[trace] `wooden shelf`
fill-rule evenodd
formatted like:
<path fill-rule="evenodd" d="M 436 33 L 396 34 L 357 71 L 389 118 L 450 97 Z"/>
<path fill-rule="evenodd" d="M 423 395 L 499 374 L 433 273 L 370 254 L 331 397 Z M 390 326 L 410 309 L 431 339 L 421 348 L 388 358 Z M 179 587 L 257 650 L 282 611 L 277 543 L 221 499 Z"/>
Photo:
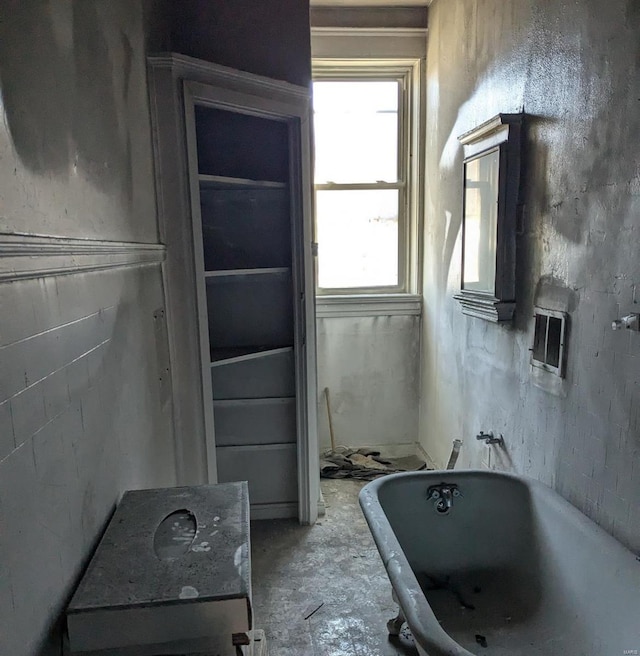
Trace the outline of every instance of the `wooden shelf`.
<path fill-rule="evenodd" d="M 220 270 L 213 270 L 205 271 L 204 275 L 206 279 L 213 278 L 264 275 L 276 275 L 289 274 L 292 270 L 288 267 L 272 267 L 270 268 L 236 269 Z"/>
<path fill-rule="evenodd" d="M 289 346 L 277 348 L 254 346 L 256 347 L 218 348 L 211 350 L 211 367 L 242 362 L 259 358 L 261 357 L 270 356 L 293 351 L 293 347 Z"/>
<path fill-rule="evenodd" d="M 281 182 L 262 180 L 254 180 L 214 175 L 200 174 L 198 175 L 201 190 L 226 190 L 235 189 L 239 190 L 262 189 L 286 189 L 286 184 Z"/>
<path fill-rule="evenodd" d="M 214 400 L 213 403 L 214 407 L 233 408 L 258 407 L 262 406 L 285 405 L 295 403 L 296 397 L 294 396 L 290 396 L 288 397 L 277 397 L 255 398 L 241 399 L 219 400 Z"/>

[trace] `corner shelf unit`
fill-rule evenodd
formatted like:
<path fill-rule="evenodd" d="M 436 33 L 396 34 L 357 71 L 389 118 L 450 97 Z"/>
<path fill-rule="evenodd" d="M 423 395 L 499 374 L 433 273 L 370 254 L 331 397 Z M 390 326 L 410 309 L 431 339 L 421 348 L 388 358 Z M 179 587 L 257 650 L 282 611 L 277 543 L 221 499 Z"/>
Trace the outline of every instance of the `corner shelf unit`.
<path fill-rule="evenodd" d="M 200 84 L 185 86 L 185 100 L 193 218 L 193 233 L 205 398 L 209 422 L 207 450 L 215 449 L 216 478 L 219 483 L 248 480 L 252 518 L 300 516 L 300 503 L 307 496 L 298 474 L 306 421 L 307 380 L 303 361 L 306 323 L 300 307 L 301 287 L 299 178 L 292 158 L 296 138 L 290 121 L 254 106 L 235 107 L 218 100 L 218 91 Z"/>
<path fill-rule="evenodd" d="M 167 255 L 163 267 L 173 393 L 172 399 L 178 485 L 248 480 L 252 518 L 295 517 L 307 525 L 317 518 L 319 484 L 313 259 L 311 148 L 309 89 L 173 53 L 149 56 L 149 79 L 159 224 Z"/>

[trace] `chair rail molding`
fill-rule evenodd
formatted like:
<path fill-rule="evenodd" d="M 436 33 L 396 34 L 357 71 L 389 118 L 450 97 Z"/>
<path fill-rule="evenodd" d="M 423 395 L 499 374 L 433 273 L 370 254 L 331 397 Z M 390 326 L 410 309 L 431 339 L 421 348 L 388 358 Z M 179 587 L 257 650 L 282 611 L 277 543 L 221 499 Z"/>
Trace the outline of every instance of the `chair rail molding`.
<path fill-rule="evenodd" d="M 56 276 L 117 268 L 153 265 L 163 263 L 167 250 L 163 244 L 74 238 L 20 233 L 0 233 L 0 283 L 51 276 Z"/>

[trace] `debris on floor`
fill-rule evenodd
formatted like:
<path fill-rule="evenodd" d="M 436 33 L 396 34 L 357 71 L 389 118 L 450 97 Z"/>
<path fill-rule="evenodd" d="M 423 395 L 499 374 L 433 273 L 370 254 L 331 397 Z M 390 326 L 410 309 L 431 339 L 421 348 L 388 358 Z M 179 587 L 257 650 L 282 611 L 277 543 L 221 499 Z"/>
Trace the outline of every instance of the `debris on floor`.
<path fill-rule="evenodd" d="M 320 462 L 320 468 L 321 476 L 325 478 L 351 478 L 365 480 L 373 479 L 383 475 L 400 472 L 415 471 L 426 469 L 426 463 L 415 455 L 400 457 L 390 457 L 382 456 L 380 451 L 367 448 L 354 448 L 338 446 L 333 450 L 326 451 L 322 456 Z"/>
<path fill-rule="evenodd" d="M 419 656 L 414 640 L 405 624 L 398 637 L 388 638 L 387 619 L 397 614 L 398 608 L 393 601 L 388 576 L 358 503 L 358 494 L 366 482 L 352 479 L 321 479 L 321 486 L 327 510 L 325 518 L 312 526 L 303 526 L 295 519 L 253 521 L 251 525 L 252 571 L 252 595 L 255 624 L 265 630 L 269 656 Z M 322 606 L 311 615 L 307 614 L 322 602 Z"/>
<path fill-rule="evenodd" d="M 304 620 L 307 620 L 319 610 L 324 604 L 324 602 L 314 602 L 307 607 L 303 614 Z"/>

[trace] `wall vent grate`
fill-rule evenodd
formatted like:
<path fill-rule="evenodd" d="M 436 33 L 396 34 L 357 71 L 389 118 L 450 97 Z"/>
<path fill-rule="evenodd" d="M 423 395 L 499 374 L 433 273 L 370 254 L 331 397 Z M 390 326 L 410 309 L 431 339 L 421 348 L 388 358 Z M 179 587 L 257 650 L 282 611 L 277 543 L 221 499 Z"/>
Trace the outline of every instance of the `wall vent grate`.
<path fill-rule="evenodd" d="M 533 344 L 531 350 L 531 365 L 542 369 L 563 378 L 565 371 L 565 349 L 567 321 L 566 313 L 536 307 L 534 315 L 535 322 L 534 329 Z"/>

